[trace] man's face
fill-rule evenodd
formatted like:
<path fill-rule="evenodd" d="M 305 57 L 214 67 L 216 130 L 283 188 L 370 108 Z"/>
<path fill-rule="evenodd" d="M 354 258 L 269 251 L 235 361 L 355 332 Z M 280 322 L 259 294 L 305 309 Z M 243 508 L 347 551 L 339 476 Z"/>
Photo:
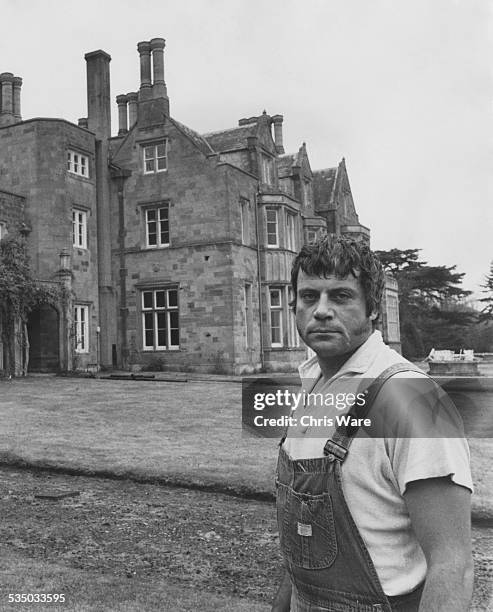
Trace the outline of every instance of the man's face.
<path fill-rule="evenodd" d="M 298 274 L 298 281 L 296 301 L 296 322 L 299 333 L 306 345 L 313 349 L 320 360 L 339 360 L 345 356 L 349 357 L 372 333 L 372 322 L 376 317 L 375 312 L 367 316 L 364 292 L 358 279 L 351 274 L 341 280 L 332 275 L 326 277 L 310 276 L 300 270 Z"/>

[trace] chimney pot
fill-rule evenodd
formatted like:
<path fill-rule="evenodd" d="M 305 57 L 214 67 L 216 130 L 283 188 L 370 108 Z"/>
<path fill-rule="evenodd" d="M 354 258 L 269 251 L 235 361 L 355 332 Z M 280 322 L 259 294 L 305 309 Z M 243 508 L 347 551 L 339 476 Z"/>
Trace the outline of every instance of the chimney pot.
<path fill-rule="evenodd" d="M 86 118 L 79 118 L 78 121 L 78 126 L 87 129 L 88 127 L 88 119 Z"/>
<path fill-rule="evenodd" d="M 142 41 L 137 44 L 137 48 L 140 56 L 140 77 L 141 81 L 140 85 L 141 99 L 151 99 L 151 59 L 150 55 L 151 49 L 151 44 L 147 41 Z"/>
<path fill-rule="evenodd" d="M 137 120 L 137 113 L 138 105 L 137 107 L 138 99 L 138 92 L 131 92 L 126 94 L 127 99 L 128 103 L 128 128 L 131 129 Z"/>
<path fill-rule="evenodd" d="M 8 125 L 15 122 L 13 111 L 13 83 L 14 77 L 13 73 L 5 72 L 0 74 L 1 104 L 0 125 Z"/>
<path fill-rule="evenodd" d="M 111 135 L 111 111 L 109 62 L 111 61 L 111 56 L 102 50 L 99 50 L 85 54 L 85 58 L 87 65 L 87 89 L 88 111 L 88 128 L 95 133 L 98 138 L 109 138 Z"/>
<path fill-rule="evenodd" d="M 283 115 L 275 115 L 271 118 L 274 125 L 274 141 L 276 150 L 278 154 L 284 154 L 285 151 L 283 145 L 283 131 L 282 133 Z"/>
<path fill-rule="evenodd" d="M 12 81 L 13 101 L 13 110 L 14 118 L 20 121 L 22 120 L 21 111 L 21 87 L 23 82 L 21 77 L 14 76 Z"/>
<path fill-rule="evenodd" d="M 167 94 L 164 75 L 164 57 L 165 39 L 161 38 L 153 38 L 150 42 L 150 47 L 152 51 L 153 69 L 153 98 L 163 97 L 167 97 Z"/>
<path fill-rule="evenodd" d="M 127 110 L 128 96 L 123 94 L 116 97 L 116 101 L 118 106 L 119 124 L 119 128 L 118 135 L 122 135 L 128 132 Z"/>

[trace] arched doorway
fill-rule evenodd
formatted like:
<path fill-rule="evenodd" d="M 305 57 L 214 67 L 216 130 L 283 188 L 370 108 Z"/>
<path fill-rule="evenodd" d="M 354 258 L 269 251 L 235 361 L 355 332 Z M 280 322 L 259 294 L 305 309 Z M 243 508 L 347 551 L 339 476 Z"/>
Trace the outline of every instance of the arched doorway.
<path fill-rule="evenodd" d="M 60 366 L 59 339 L 59 313 L 54 307 L 48 304 L 44 304 L 32 311 L 29 316 L 27 325 L 30 348 L 29 349 L 29 363 L 28 370 L 31 372 L 53 372 L 58 370 Z"/>

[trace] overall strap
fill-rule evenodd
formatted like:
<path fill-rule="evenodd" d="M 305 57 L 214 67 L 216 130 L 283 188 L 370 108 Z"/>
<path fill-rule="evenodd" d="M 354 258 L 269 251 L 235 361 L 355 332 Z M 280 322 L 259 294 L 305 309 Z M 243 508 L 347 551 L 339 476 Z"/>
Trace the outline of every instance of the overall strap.
<path fill-rule="evenodd" d="M 362 392 L 365 396 L 365 401 L 363 405 L 352 407 L 348 414 L 349 415 L 358 419 L 362 419 L 366 418 L 378 394 L 385 382 L 393 376 L 398 373 L 409 371 L 418 372 L 427 376 L 422 370 L 410 363 L 396 363 L 386 369 L 371 383 L 369 387 Z M 324 447 L 324 456 L 332 455 L 342 463 L 345 459 L 350 445 L 359 429 L 359 426 L 341 425 L 336 430 L 333 435 L 326 443 Z"/>

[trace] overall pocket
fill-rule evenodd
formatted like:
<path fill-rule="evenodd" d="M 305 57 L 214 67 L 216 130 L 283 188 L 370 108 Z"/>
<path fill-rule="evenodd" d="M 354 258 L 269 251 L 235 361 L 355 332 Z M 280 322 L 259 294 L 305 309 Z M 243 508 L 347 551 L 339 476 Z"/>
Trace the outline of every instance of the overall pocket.
<path fill-rule="evenodd" d="M 319 569 L 329 567 L 335 560 L 337 553 L 337 546 L 331 497 L 328 493 L 317 495 L 301 494 L 296 492 L 290 487 L 278 482 L 277 487 L 277 514 L 281 549 L 291 563 L 305 569 Z"/>

